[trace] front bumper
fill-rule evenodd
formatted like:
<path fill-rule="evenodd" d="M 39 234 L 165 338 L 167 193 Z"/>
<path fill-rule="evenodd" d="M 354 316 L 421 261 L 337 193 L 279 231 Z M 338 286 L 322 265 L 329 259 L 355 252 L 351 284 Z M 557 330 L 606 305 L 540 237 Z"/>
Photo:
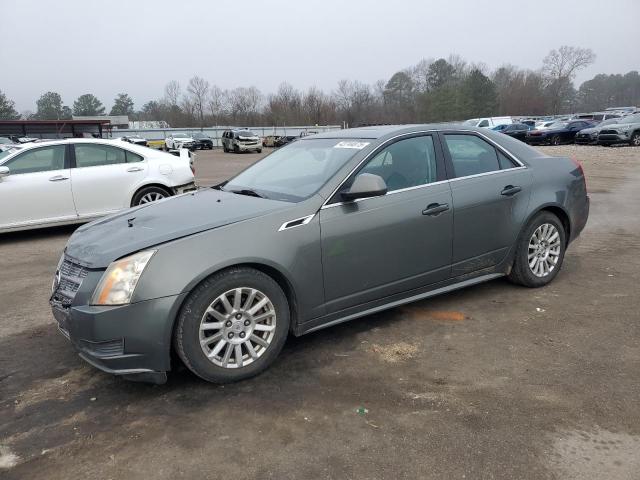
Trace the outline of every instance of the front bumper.
<path fill-rule="evenodd" d="M 600 134 L 598 137 L 598 144 L 608 144 L 625 143 L 629 141 L 631 135 L 626 135 L 623 133 L 618 134 Z"/>
<path fill-rule="evenodd" d="M 526 144 L 535 145 L 539 145 L 546 144 L 550 143 L 550 139 L 546 136 L 529 136 L 525 137 L 525 139 Z"/>
<path fill-rule="evenodd" d="M 246 151 L 257 150 L 262 149 L 262 142 L 258 141 L 250 144 L 246 144 L 236 143 L 237 146 L 240 151 Z"/>
<path fill-rule="evenodd" d="M 183 293 L 178 295 L 143 301 L 121 306 L 97 306 L 85 305 L 65 307 L 55 301 L 51 302 L 52 311 L 61 332 L 70 342 L 81 358 L 102 371 L 135 380 L 159 383 L 166 381 L 166 372 L 170 370 L 170 351 L 173 322 L 187 293 Z"/>
<path fill-rule="evenodd" d="M 586 136 L 582 136 L 576 135 L 575 139 L 575 143 L 577 144 L 586 145 L 593 145 L 597 144 L 598 138 L 597 140 L 597 135 L 596 137 Z"/>

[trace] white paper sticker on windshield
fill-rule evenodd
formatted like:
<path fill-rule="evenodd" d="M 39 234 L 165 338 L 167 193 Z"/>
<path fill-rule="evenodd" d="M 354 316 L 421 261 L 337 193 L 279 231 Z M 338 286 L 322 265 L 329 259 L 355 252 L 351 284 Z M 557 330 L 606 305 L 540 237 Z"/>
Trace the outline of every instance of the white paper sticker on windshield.
<path fill-rule="evenodd" d="M 346 141 L 342 141 L 335 145 L 333 148 L 339 148 L 356 149 L 360 150 L 367 146 L 370 142 L 347 141 Z"/>

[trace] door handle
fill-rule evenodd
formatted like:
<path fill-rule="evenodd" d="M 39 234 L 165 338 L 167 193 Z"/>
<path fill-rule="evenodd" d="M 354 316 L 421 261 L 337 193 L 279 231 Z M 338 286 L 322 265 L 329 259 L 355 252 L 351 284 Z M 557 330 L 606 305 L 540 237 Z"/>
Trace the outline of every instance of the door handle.
<path fill-rule="evenodd" d="M 63 175 L 57 175 L 50 178 L 49 177 L 49 181 L 55 182 L 69 179 L 70 178 Z"/>
<path fill-rule="evenodd" d="M 127 168 L 127 172 L 139 172 L 143 170 L 143 168 L 139 167 L 132 167 L 128 169 Z"/>
<path fill-rule="evenodd" d="M 512 196 L 522 191 L 522 188 L 519 186 L 508 185 L 504 187 L 505 188 L 501 191 L 501 195 L 506 196 Z"/>
<path fill-rule="evenodd" d="M 422 215 L 436 216 L 443 212 L 449 210 L 449 205 L 447 204 L 443 204 L 433 203 L 429 205 L 428 205 L 426 209 L 422 211 Z"/>

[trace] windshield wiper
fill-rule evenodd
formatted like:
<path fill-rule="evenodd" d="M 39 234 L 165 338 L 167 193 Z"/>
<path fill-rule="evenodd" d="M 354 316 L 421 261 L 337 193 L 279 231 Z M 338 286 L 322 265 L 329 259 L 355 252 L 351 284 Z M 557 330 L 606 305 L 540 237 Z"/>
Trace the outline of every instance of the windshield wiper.
<path fill-rule="evenodd" d="M 239 190 L 229 190 L 233 193 L 243 195 L 256 197 L 261 198 L 268 198 L 260 194 L 253 190 L 249 189 L 241 189 Z"/>

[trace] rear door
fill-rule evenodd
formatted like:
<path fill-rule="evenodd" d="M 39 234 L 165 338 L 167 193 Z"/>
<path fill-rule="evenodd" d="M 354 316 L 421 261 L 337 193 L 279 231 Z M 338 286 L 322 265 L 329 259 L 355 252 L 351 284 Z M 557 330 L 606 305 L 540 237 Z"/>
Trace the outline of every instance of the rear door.
<path fill-rule="evenodd" d="M 441 136 L 452 193 L 454 218 L 453 225 L 453 255 L 452 276 L 458 276 L 495 266 L 503 260 L 516 239 L 524 220 L 530 196 L 531 178 L 529 170 L 497 145 L 477 133 L 443 132 Z"/>
<path fill-rule="evenodd" d="M 452 226 L 451 191 L 445 177 L 436 135 L 419 135 L 400 139 L 378 151 L 368 162 L 345 182 L 344 189 L 349 187 L 357 174 L 369 173 L 381 176 L 387 184 L 388 191 L 386 195 L 349 202 L 342 202 L 339 192 L 320 210 L 321 238 L 325 296 L 329 313 L 428 285 L 447 279 L 450 273 Z"/>
<path fill-rule="evenodd" d="M 29 149 L 15 156 L 2 165 L 9 168 L 10 175 L 0 178 L 0 228 L 24 226 L 31 224 L 40 224 L 71 221 L 75 220 L 77 216 L 73 201 L 71 187 L 68 149 L 68 145 L 53 145 Z"/>
<path fill-rule="evenodd" d="M 78 214 L 82 217 L 90 217 L 117 211 L 130 206 L 131 197 L 136 186 L 140 184 L 147 174 L 148 165 L 142 156 L 116 146 L 96 143 L 75 143 L 73 147 L 75 168 L 71 168 L 71 175 L 73 196 Z"/>

